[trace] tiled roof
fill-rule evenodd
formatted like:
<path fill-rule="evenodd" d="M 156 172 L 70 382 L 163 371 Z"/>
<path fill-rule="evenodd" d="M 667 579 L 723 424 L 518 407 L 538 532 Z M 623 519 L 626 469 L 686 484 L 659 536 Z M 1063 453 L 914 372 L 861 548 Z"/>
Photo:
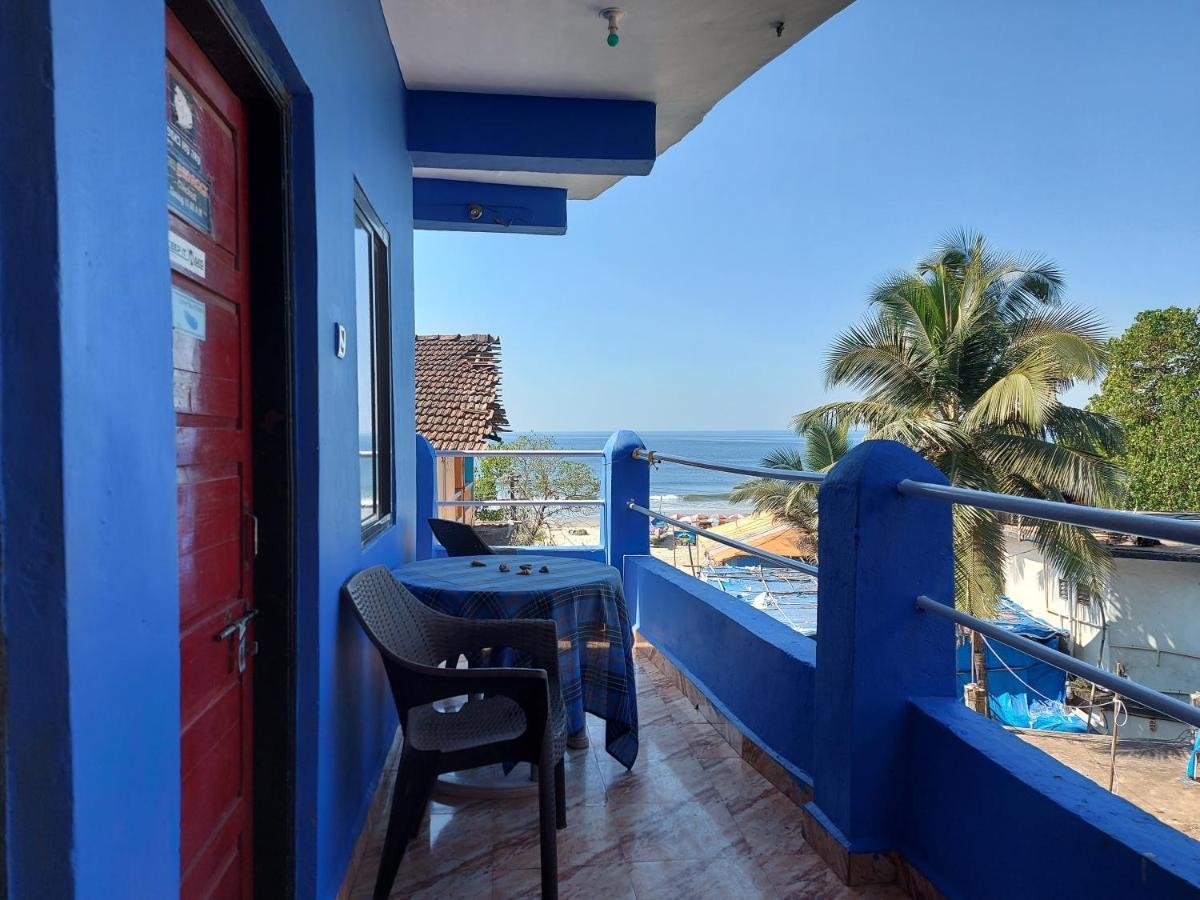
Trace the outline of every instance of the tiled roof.
<path fill-rule="evenodd" d="M 499 337 L 483 334 L 467 335 L 417 335 L 415 345 L 416 429 L 427 438 L 436 449 L 484 449 L 488 440 L 498 440 L 500 432 L 508 429 L 509 424 L 500 397 L 501 365 Z"/>

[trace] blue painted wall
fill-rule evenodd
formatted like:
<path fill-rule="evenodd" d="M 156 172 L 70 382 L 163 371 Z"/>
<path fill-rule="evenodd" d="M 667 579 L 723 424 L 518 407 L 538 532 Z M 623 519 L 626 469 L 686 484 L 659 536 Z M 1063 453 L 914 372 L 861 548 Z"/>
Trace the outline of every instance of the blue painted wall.
<path fill-rule="evenodd" d="M 910 703 L 905 731 L 909 762 L 903 777 L 905 796 L 897 826 L 900 850 L 950 898 L 1071 897 L 1114 897 L 1193 898 L 1200 895 L 1200 845 L 996 725 L 966 709 L 956 698 L 922 698 Z"/>
<path fill-rule="evenodd" d="M 437 484 L 436 459 L 434 448 L 423 435 L 417 434 L 415 438 L 416 445 L 415 452 L 415 520 L 414 559 L 429 559 L 433 554 L 434 539 L 428 520 L 436 515 Z"/>
<path fill-rule="evenodd" d="M 67 896 L 72 884 L 70 866 L 50 864 L 69 858 L 72 846 L 71 812 L 74 804 L 69 743 L 67 632 L 63 507 L 56 191 L 52 81 L 45 76 L 51 65 L 50 9 L 44 0 L 7 8 L 0 36 L 0 257 L 0 587 L 7 666 L 4 775 L 7 805 L 7 896 L 28 896 L 41 889 L 48 896 Z"/>
<path fill-rule="evenodd" d="M 95 895 L 119 893 L 135 883 L 143 896 L 171 896 L 177 891 L 179 843 L 179 672 L 173 408 L 163 137 L 164 6 L 152 0 L 97 5 L 76 0 L 32 0 L 6 12 L 0 45 L 3 169 L 0 180 L 0 340 L 4 341 L 0 389 L 5 527 L 3 609 L 9 664 L 9 870 L 13 894 L 67 896 L 76 885 Z M 292 156 L 295 197 L 298 516 L 297 884 L 300 897 L 332 897 L 342 878 L 396 722 L 375 653 L 337 599 L 345 577 L 367 564 L 400 562 L 413 554 L 415 485 L 413 428 L 411 170 L 405 135 L 405 89 L 378 2 L 329 3 L 316 0 L 244 0 L 240 5 L 262 42 L 285 49 L 308 90 L 295 96 Z M 333 322 L 354 323 L 353 186 L 356 178 L 391 232 L 394 405 L 397 524 L 364 549 L 360 544 L 355 341 L 346 360 L 334 358 Z"/>
<path fill-rule="evenodd" d="M 3 259 L 5 556 L 3 602 L 5 637 L 10 653 L 6 780 L 9 787 L 8 868 L 12 895 L 67 896 L 76 884 L 115 885 L 137 879 L 155 894 L 173 888 L 178 878 L 179 678 L 173 422 L 165 210 L 161 177 L 153 194 L 141 180 L 162 170 L 163 7 L 145 0 L 126 3 L 118 14 L 97 5 L 36 0 L 5 11 L 3 61 L 4 150 L 0 235 Z"/>
<path fill-rule="evenodd" d="M 650 556 L 627 556 L 624 568 L 624 590 L 639 632 L 698 685 L 727 717 L 801 780 L 811 783 L 816 642 L 747 604 Z"/>
<path fill-rule="evenodd" d="M 435 91 L 415 91 L 408 107 L 408 125 L 414 164 L 420 167 L 481 170 L 624 175 L 648 175 L 656 158 L 656 111 L 654 103 L 644 101 Z"/>
<path fill-rule="evenodd" d="M 820 736 L 814 751 L 814 800 L 808 809 L 832 825 L 839 839 L 853 852 L 887 851 L 895 846 L 896 809 L 900 801 L 900 775 L 905 763 L 905 748 L 899 740 L 910 696 L 954 695 L 954 629 L 948 621 L 915 612 L 915 598 L 923 594 L 952 606 L 954 596 L 951 508 L 948 503 L 901 495 L 896 487 L 904 478 L 945 485 L 945 476 L 915 452 L 894 441 L 870 440 L 857 445 L 832 468 L 820 487 L 817 661 L 814 729 Z"/>
<path fill-rule="evenodd" d="M 310 669 L 298 701 L 298 868 L 301 896 L 331 897 L 339 887 L 396 724 L 377 656 L 350 612 L 339 605 L 338 590 L 349 574 L 371 564 L 396 564 L 414 554 L 416 466 L 413 409 L 412 217 L 411 168 L 405 130 L 406 91 L 378 2 L 327 3 L 322 0 L 268 0 L 264 5 L 312 95 L 316 240 L 316 307 L 302 312 L 313 326 L 308 342 L 298 347 L 298 359 L 316 375 L 316 406 L 300 413 L 316 421 L 315 446 L 307 448 L 310 476 L 299 483 L 316 491 L 315 536 L 318 546 L 309 615 L 312 640 L 299 664 Z M 364 549 L 359 538 L 359 490 L 355 340 L 345 360 L 337 360 L 331 337 L 334 322 L 354 324 L 353 186 L 356 179 L 391 233 L 394 439 L 397 524 Z"/>
<path fill-rule="evenodd" d="M 116 885 L 135 876 L 144 885 L 172 885 L 178 876 L 179 691 L 175 448 L 168 273 L 163 244 L 168 227 L 160 174 L 163 161 L 163 6 L 150 0 L 122 3 L 118 14 L 103 5 L 52 0 L 59 242 L 64 527 L 66 558 L 75 870 L 76 884 Z"/>
<path fill-rule="evenodd" d="M 567 189 L 426 178 L 414 178 L 413 183 L 414 207 L 414 227 L 418 229 L 523 234 L 558 235 L 565 234 L 567 225 Z M 480 217 L 474 220 L 470 219 L 469 210 L 472 205 L 481 206 Z M 468 483 L 472 480 L 469 470 L 465 475 Z M 465 463 L 469 466 L 473 460 L 467 459 Z"/>

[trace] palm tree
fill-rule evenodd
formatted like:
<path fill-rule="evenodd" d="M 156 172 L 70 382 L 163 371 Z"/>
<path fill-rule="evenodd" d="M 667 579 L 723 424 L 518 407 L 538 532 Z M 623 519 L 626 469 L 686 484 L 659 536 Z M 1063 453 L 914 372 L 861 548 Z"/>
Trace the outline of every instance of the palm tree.
<path fill-rule="evenodd" d="M 755 478 L 736 485 L 729 496 L 732 502 L 751 502 L 757 512 L 768 514 L 778 520 L 790 523 L 815 547 L 817 532 L 817 485 L 800 482 L 786 482 L 770 478 Z M 827 472 L 849 449 L 847 428 L 840 424 L 816 422 L 804 427 L 797 427 L 796 432 L 804 441 L 802 449 L 778 448 L 761 459 L 761 465 L 768 468 L 820 472 Z"/>
<path fill-rule="evenodd" d="M 868 438 L 898 439 L 926 457 L 955 485 L 1053 500 L 1115 506 L 1124 488 L 1124 472 L 1111 458 L 1121 450 L 1123 432 L 1113 418 L 1063 404 L 1059 394 L 1078 380 L 1096 379 L 1107 362 L 1103 327 L 1093 312 L 1064 303 L 1062 274 L 1048 259 L 1009 257 L 990 248 L 981 235 L 953 234 L 911 273 L 894 274 L 872 291 L 868 318 L 835 339 L 825 364 L 827 386 L 852 386 L 863 391 L 862 399 L 829 403 L 795 417 L 795 427 L 865 427 Z M 1003 591 L 1006 545 L 1002 518 L 994 512 L 956 505 L 953 517 L 957 606 L 986 617 Z M 1026 524 L 1047 561 L 1067 580 L 1096 587 L 1111 573 L 1111 558 L 1102 544 L 1087 530 L 1036 519 Z M 976 646 L 977 677 L 986 680 L 981 641 Z"/>

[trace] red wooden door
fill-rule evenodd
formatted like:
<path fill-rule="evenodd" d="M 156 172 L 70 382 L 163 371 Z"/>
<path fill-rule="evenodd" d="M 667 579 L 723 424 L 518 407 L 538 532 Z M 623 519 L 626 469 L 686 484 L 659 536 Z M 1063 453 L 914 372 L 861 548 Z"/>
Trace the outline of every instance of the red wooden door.
<path fill-rule="evenodd" d="M 171 260 L 180 604 L 181 706 L 181 897 L 246 898 L 252 894 L 252 722 L 253 625 L 245 617 L 253 612 L 254 527 L 251 486 L 251 406 L 245 114 L 241 103 L 171 12 L 167 13 L 166 89 L 169 234 Z"/>

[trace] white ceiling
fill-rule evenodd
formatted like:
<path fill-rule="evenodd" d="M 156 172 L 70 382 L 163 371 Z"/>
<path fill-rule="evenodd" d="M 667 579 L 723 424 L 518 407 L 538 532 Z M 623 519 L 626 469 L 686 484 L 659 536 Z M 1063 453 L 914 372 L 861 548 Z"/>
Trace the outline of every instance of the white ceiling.
<path fill-rule="evenodd" d="M 630 0 L 618 4 L 624 11 L 618 48 L 606 46 L 607 25 L 598 12 L 612 3 L 587 0 L 381 0 L 399 63 L 409 88 L 654 101 L 657 105 L 656 143 L 658 155 L 684 137 L 718 101 L 750 75 L 852 1 L 848 0 Z M 621 178 L 610 176 L 416 169 L 415 176 L 566 187 L 572 199 L 592 199 Z M 784 21 L 783 36 L 776 36 L 775 22 Z"/>

